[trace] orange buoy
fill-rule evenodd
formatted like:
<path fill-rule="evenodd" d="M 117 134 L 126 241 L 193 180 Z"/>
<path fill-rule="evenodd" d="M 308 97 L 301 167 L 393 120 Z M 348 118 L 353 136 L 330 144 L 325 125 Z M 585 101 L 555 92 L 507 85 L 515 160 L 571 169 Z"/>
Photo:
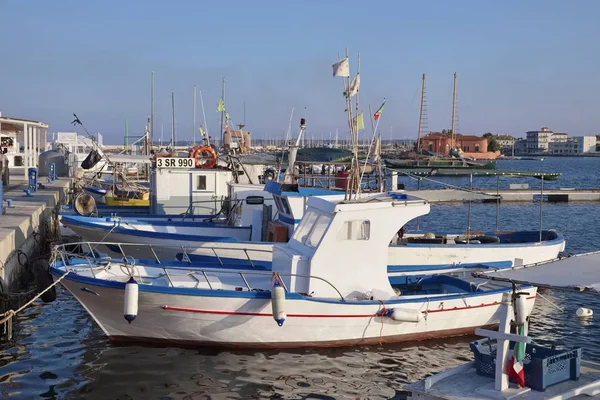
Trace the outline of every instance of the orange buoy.
<path fill-rule="evenodd" d="M 212 147 L 208 146 L 195 146 L 190 152 L 190 157 L 195 159 L 196 168 L 202 168 L 207 169 L 214 168 L 217 162 L 217 155 L 215 151 Z M 202 160 L 198 159 L 199 155 L 200 156 L 205 159 Z"/>

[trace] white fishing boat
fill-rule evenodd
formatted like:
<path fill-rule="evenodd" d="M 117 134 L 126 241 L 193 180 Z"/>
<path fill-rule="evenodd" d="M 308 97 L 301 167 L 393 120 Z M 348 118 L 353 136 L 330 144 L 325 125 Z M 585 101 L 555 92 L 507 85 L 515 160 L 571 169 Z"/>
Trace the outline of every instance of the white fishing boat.
<path fill-rule="evenodd" d="M 131 259 L 104 259 L 58 251 L 54 255 L 50 272 L 55 278 L 64 277 L 61 282 L 81 303 L 107 335 L 114 340 L 151 341 L 245 347 L 279 347 L 330 346 L 415 340 L 473 333 L 475 328 L 498 323 L 498 312 L 503 293 L 512 291 L 508 285 L 491 286 L 476 278 L 465 280 L 444 276 L 434 276 L 409 285 L 392 287 L 387 276 L 387 246 L 398 226 L 429 211 L 429 203 L 413 197 L 399 201 L 384 194 L 366 201 L 332 202 L 317 198 L 310 199 L 307 212 L 290 242 L 274 248 L 272 271 L 227 271 L 223 269 L 192 269 L 187 266 L 161 265 L 159 260 L 148 265 L 138 265 Z M 531 312 L 535 298 L 535 289 L 530 288 L 525 307 Z"/>

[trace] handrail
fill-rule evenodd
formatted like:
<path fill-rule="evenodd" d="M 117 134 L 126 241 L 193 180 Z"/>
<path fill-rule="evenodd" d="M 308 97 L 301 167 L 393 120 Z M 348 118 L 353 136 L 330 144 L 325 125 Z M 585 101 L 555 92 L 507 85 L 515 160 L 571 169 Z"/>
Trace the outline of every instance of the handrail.
<path fill-rule="evenodd" d="M 183 246 L 131 243 L 109 242 L 98 242 L 84 241 L 80 242 L 61 244 L 57 245 L 53 248 L 53 252 L 56 256 L 60 255 L 64 264 L 66 265 L 65 254 L 74 257 L 93 260 L 100 259 L 97 248 L 101 245 L 117 247 L 121 257 L 126 258 L 135 258 L 125 252 L 125 248 L 143 249 L 147 249 L 158 264 L 163 263 L 154 249 L 164 249 L 173 251 L 183 253 L 182 261 L 191 264 L 193 263 L 188 252 L 190 248 Z M 224 251 L 237 252 L 244 255 L 244 257 L 249 263 L 252 268 L 256 268 L 255 261 L 250 257 L 250 252 L 270 254 L 273 250 L 256 248 L 240 247 L 226 247 L 228 243 L 223 243 L 223 247 L 207 246 L 199 247 L 196 249 L 212 252 L 221 266 L 225 265 L 218 251 Z M 67 250 L 67 246 L 85 248 L 89 249 L 89 254 L 75 253 Z"/>
<path fill-rule="evenodd" d="M 172 266 L 155 266 L 149 265 L 148 268 L 159 268 L 163 270 L 167 279 L 168 283 L 171 287 L 175 287 L 169 272 L 170 270 L 175 271 L 195 272 L 202 273 L 210 289 L 214 290 L 207 273 L 211 273 L 237 275 L 241 278 L 249 291 L 253 290 L 246 278 L 247 275 L 253 275 L 271 277 L 274 272 L 270 271 L 247 271 L 220 269 L 195 268 Z M 275 272 L 285 291 L 291 293 L 281 278 L 282 276 L 289 277 L 295 277 L 320 280 L 334 289 L 342 301 L 346 300 L 341 293 L 332 283 L 325 279 L 320 277 L 311 275 Z M 69 266 L 65 259 L 65 255 L 75 257 L 80 259 L 83 258 L 87 260 L 88 267 L 92 272 L 93 276 L 96 277 L 94 270 L 99 268 L 93 268 L 91 260 L 101 260 L 100 258 L 94 257 L 90 257 L 84 254 L 80 254 L 64 251 L 60 253 L 65 269 L 70 270 L 75 270 L 81 268 L 81 265 L 73 266 Z M 55 250 L 59 247 L 63 247 L 66 245 L 57 245 Z M 107 265 L 101 267 L 106 269 Z M 128 263 L 127 259 L 125 262 Z"/>

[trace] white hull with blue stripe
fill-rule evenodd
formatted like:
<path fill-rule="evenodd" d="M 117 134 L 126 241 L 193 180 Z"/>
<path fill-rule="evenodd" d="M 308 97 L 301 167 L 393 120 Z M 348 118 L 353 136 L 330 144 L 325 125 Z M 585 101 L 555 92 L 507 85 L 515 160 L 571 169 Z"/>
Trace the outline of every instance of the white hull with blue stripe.
<path fill-rule="evenodd" d="M 252 226 L 243 227 L 205 222 L 191 221 L 166 221 L 154 220 L 148 221 L 142 220 L 114 218 L 100 218 L 62 215 L 61 223 L 80 236 L 90 241 L 97 241 L 150 244 L 155 245 L 193 247 L 197 247 L 206 242 L 230 242 L 249 241 L 252 236 Z"/>
<path fill-rule="evenodd" d="M 334 346 L 394 342 L 469 334 L 479 327 L 498 323 L 502 294 L 512 291 L 508 285 L 493 286 L 475 278 L 466 280 L 443 276 L 430 277 L 407 285 L 391 286 L 387 274 L 387 251 L 389 239 L 399 226 L 429 211 L 429 203 L 416 198 L 398 202 L 382 194 L 377 203 L 351 202 L 340 204 L 312 198 L 305 216 L 291 242 L 274 247 L 272 271 L 260 271 L 190 268 L 189 264 L 180 262 L 135 264 L 131 259 L 118 260 L 95 258 L 58 251 L 53 258 L 51 275 L 64 278 L 61 282 L 81 303 L 107 335 L 114 340 L 142 341 L 241 347 L 277 347 Z M 523 287 L 529 293 L 525 307 L 531 312 L 535 298 L 535 288 Z M 125 297 L 125 283 L 136 286 L 135 297 Z"/>

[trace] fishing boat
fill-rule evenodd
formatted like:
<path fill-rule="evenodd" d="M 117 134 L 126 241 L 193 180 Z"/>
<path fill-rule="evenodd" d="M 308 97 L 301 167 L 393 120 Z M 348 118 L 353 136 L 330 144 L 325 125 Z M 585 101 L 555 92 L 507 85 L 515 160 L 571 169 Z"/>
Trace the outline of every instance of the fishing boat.
<path fill-rule="evenodd" d="M 479 327 L 497 324 L 499 307 L 503 294 L 512 292 L 510 285 L 488 285 L 478 278 L 460 279 L 442 275 L 421 279 L 406 285 L 391 285 L 387 275 L 387 246 L 398 227 L 429 212 L 429 202 L 410 196 L 401 199 L 383 193 L 368 200 L 351 200 L 336 202 L 318 198 L 309 198 L 307 211 L 290 242 L 274 247 L 272 271 L 242 271 L 219 269 L 195 269 L 185 262 L 162 263 L 157 257 L 155 263 L 139 264 L 130 258 L 102 258 L 93 253 L 74 254 L 58 246 L 52 258 L 50 273 L 63 284 L 84 307 L 110 339 L 115 341 L 152 342 L 233 347 L 311 347 L 385 343 L 469 334 Z M 534 288 L 529 288 L 525 306 L 530 313 L 536 297 Z"/>

